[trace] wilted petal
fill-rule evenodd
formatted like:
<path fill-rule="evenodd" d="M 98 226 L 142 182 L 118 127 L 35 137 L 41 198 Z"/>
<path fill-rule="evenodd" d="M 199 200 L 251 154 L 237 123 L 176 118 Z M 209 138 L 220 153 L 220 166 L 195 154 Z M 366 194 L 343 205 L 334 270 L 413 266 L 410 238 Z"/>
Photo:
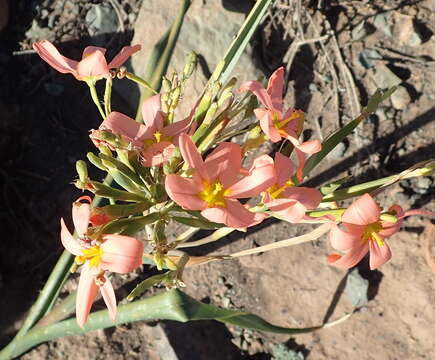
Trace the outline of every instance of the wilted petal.
<path fill-rule="evenodd" d="M 180 151 L 185 162 L 188 164 L 191 169 L 195 169 L 202 179 L 209 181 L 210 177 L 200 154 L 197 148 L 191 139 L 187 134 L 181 134 L 179 138 L 179 143 Z"/>
<path fill-rule="evenodd" d="M 123 63 L 127 61 L 129 57 L 141 49 L 141 45 L 136 45 L 132 46 L 126 46 L 122 48 L 120 52 L 116 55 L 108 65 L 110 69 L 119 67 L 124 64 Z"/>
<path fill-rule="evenodd" d="M 163 115 L 161 111 L 161 95 L 154 95 L 148 99 L 143 102 L 141 107 L 141 111 L 144 123 L 148 129 L 148 131 L 152 134 L 159 130 L 163 129 Z"/>
<path fill-rule="evenodd" d="M 117 307 L 117 303 L 115 293 L 112 285 L 109 279 L 105 275 L 105 282 L 100 288 L 101 293 L 104 301 L 108 309 L 109 316 L 114 323 L 116 319 Z"/>
<path fill-rule="evenodd" d="M 143 141 L 147 136 L 147 129 L 144 125 L 137 122 L 133 119 L 121 113 L 117 112 L 111 112 L 103 122 L 100 126 L 101 129 L 107 129 L 113 132 L 113 133 L 124 137 L 133 144 L 137 146 L 143 146 Z"/>
<path fill-rule="evenodd" d="M 370 251 L 370 269 L 373 270 L 378 268 L 385 263 L 391 259 L 392 253 L 391 255 L 391 250 L 389 246 L 386 242 L 381 246 L 375 241 L 369 241 Z"/>
<path fill-rule="evenodd" d="M 269 79 L 267 90 L 268 95 L 269 94 L 274 110 L 282 111 L 283 97 L 284 74 L 284 68 L 280 67 L 273 73 Z"/>
<path fill-rule="evenodd" d="M 33 47 L 40 57 L 50 65 L 58 71 L 62 73 L 75 73 L 77 66 L 78 62 L 68 58 L 61 55 L 57 49 L 51 42 L 46 40 L 34 43 L 33 42 Z"/>
<path fill-rule="evenodd" d="M 78 324 L 81 328 L 86 323 L 90 310 L 98 292 L 98 286 L 95 284 L 94 275 L 86 262 L 82 268 L 79 282 L 77 291 L 76 306 L 76 316 Z"/>
<path fill-rule="evenodd" d="M 142 258 L 144 246 L 143 243 L 135 238 L 129 236 L 108 234 L 103 236 L 104 241 L 101 245 L 102 253 L 101 262 L 101 266 L 103 269 L 122 274 L 130 272 L 134 270 L 142 264 Z"/>
<path fill-rule="evenodd" d="M 362 196 L 355 201 L 344 213 L 342 217 L 343 222 L 355 224 L 360 225 L 367 225 L 375 222 L 379 220 L 381 210 L 379 206 L 371 196 L 367 193 Z"/>
<path fill-rule="evenodd" d="M 61 220 L 61 241 L 64 248 L 68 250 L 72 254 L 77 256 L 82 255 L 82 251 L 81 253 L 82 248 L 79 244 L 74 238 L 67 228 L 63 219 L 62 217 Z"/>
<path fill-rule="evenodd" d="M 280 186 L 284 185 L 292 176 L 294 173 L 294 166 L 292 160 L 288 157 L 278 152 L 278 153 L 275 154 L 274 162 L 275 160 L 275 166 L 276 177 L 277 175 L 276 183 Z"/>
<path fill-rule="evenodd" d="M 346 254 L 340 257 L 330 258 L 329 260 L 330 264 L 339 267 L 346 268 L 350 268 L 358 264 L 361 260 L 367 253 L 370 247 L 366 243 L 359 246 L 351 248 Z"/>
<path fill-rule="evenodd" d="M 332 246 L 334 248 L 341 251 L 350 249 L 356 247 L 360 247 L 362 244 L 362 236 L 363 228 L 359 231 L 353 232 L 349 232 L 342 230 L 335 224 L 330 227 L 331 229 L 329 235 L 329 239 Z"/>
<path fill-rule="evenodd" d="M 254 160 L 253 164 L 249 171 L 249 175 L 243 178 L 229 188 L 229 193 L 228 198 L 241 198 L 254 197 L 258 195 L 263 191 L 275 184 L 276 178 L 273 159 L 267 155 L 262 155 Z"/>
<path fill-rule="evenodd" d="M 109 69 L 105 58 L 104 53 L 99 50 L 97 50 L 80 61 L 77 65 L 77 73 L 76 77 L 81 80 L 88 77 L 100 77 L 109 75 Z"/>
<path fill-rule="evenodd" d="M 194 178 L 195 179 L 184 178 L 178 175 L 171 174 L 166 176 L 165 183 L 165 188 L 169 197 L 179 205 L 188 210 L 202 210 L 206 208 L 207 204 L 197 196 L 203 190 L 203 186 L 200 181 L 200 179 Z"/>
<path fill-rule="evenodd" d="M 142 161 L 142 165 L 147 167 L 156 166 L 160 166 L 165 163 L 168 162 L 172 155 L 175 147 L 171 142 L 164 141 L 157 143 L 153 144 L 146 148 L 146 149 L 143 153 L 144 160 Z"/>
<path fill-rule="evenodd" d="M 273 109 L 273 104 L 270 96 L 267 91 L 260 82 L 256 81 L 249 81 L 245 83 L 240 87 L 239 92 L 251 91 L 264 106 L 269 109 Z"/>
<path fill-rule="evenodd" d="M 105 48 L 93 46 L 86 46 L 82 54 L 82 59 L 84 59 L 93 54 L 94 52 L 98 51 L 104 55 L 105 55 L 106 51 L 107 51 Z"/>
<path fill-rule="evenodd" d="M 90 203 L 83 203 L 79 201 L 83 198 L 78 198 L 72 205 L 72 217 L 75 229 L 79 237 L 83 237 L 86 233 L 88 228 L 91 214 L 91 207 Z"/>
<path fill-rule="evenodd" d="M 276 128 L 273 123 L 272 118 L 272 114 L 270 110 L 264 109 L 259 109 L 254 109 L 254 113 L 259 120 L 260 126 L 263 131 L 266 135 L 268 137 L 269 137 L 272 142 L 278 142 L 281 140 L 281 136 Z"/>

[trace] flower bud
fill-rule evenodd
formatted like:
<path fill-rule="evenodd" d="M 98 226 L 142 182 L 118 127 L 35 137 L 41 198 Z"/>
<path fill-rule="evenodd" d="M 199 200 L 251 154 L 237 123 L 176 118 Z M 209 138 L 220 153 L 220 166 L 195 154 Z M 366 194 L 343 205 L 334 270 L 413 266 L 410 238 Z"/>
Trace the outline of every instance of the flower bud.
<path fill-rule="evenodd" d="M 192 75 L 196 68 L 197 64 L 197 55 L 196 53 L 192 51 L 186 57 L 186 63 L 183 70 L 183 79 L 185 80 L 189 78 Z"/>
<path fill-rule="evenodd" d="M 86 163 L 82 160 L 78 160 L 76 163 L 76 169 L 79 176 L 80 181 L 84 182 L 84 183 L 88 181 L 88 172 Z"/>

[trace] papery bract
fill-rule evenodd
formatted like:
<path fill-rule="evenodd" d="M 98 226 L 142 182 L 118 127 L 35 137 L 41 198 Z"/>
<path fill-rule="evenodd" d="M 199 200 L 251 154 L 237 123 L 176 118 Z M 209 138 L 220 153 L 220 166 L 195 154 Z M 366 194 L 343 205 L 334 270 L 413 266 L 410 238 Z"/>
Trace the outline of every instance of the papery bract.
<path fill-rule="evenodd" d="M 256 158 L 247 173 L 241 166 L 241 149 L 239 145 L 227 142 L 222 143 L 203 161 L 201 156 L 188 134 L 182 134 L 179 141 L 181 153 L 185 161 L 194 173 L 192 178 L 187 178 L 174 174 L 166 176 L 165 187 L 170 198 L 187 210 L 201 210 L 201 214 L 210 221 L 221 223 L 234 228 L 243 228 L 255 225 L 263 219 L 264 215 L 252 213 L 236 199 L 243 198 L 248 198 L 256 196 L 269 187 L 276 181 L 273 166 L 273 161 L 269 156 L 265 155 Z"/>
<path fill-rule="evenodd" d="M 108 308 L 111 319 L 115 322 L 116 314 L 116 297 L 111 283 L 107 276 L 106 271 L 109 271 L 123 274 L 133 271 L 142 264 L 143 243 L 133 237 L 109 234 L 102 236 L 101 240 L 92 240 L 87 236 L 89 222 L 91 218 L 91 213 L 90 204 L 83 203 L 76 201 L 73 205 L 72 215 L 75 228 L 79 238 L 74 238 L 67 228 L 63 219 L 61 219 L 61 240 L 64 247 L 71 253 L 76 256 L 75 261 L 79 265 L 83 264 L 78 287 L 76 306 L 76 315 L 79 326 L 83 327 L 87 320 L 92 305 L 100 289 L 104 300 Z"/>
<path fill-rule="evenodd" d="M 266 90 L 261 83 L 257 81 L 249 81 L 243 84 L 239 91 L 250 91 L 255 94 L 259 101 L 266 108 L 260 108 L 253 110 L 259 121 L 262 129 L 272 142 L 278 142 L 283 138 L 289 140 L 295 148 L 299 163 L 297 174 L 298 180 L 302 181 L 302 170 L 304 166 L 307 155 L 318 153 L 321 149 L 321 143 L 317 140 L 312 140 L 304 142 L 299 142 L 298 129 L 303 121 L 304 112 L 289 108 L 285 113 L 283 110 L 283 98 L 284 68 L 280 67 L 270 77 Z"/>
<path fill-rule="evenodd" d="M 322 199 L 322 194 L 316 189 L 305 187 L 296 187 L 291 179 L 295 171 L 292 160 L 280 153 L 275 153 L 274 166 L 276 174 L 276 183 L 264 192 L 263 201 L 267 207 L 281 218 L 292 223 L 298 223 L 303 219 L 307 210 L 314 209 L 318 206 Z"/>
<path fill-rule="evenodd" d="M 89 46 L 84 49 L 81 61 L 76 61 L 63 56 L 51 42 L 44 40 L 39 42 L 33 43 L 33 48 L 44 61 L 61 73 L 70 73 L 76 77 L 76 79 L 84 81 L 94 81 L 110 75 L 110 69 L 118 68 L 133 54 L 141 49 L 141 45 L 129 46 L 123 47 L 119 53 L 108 63 L 105 58 L 106 49 L 101 47 Z"/>
<path fill-rule="evenodd" d="M 404 212 L 402 208 L 398 205 L 394 205 L 388 209 L 388 213 L 393 215 L 397 220 L 396 222 L 386 221 L 381 219 L 381 208 L 369 194 L 364 194 L 353 203 L 343 214 L 341 220 L 346 230 L 342 230 L 336 225 L 332 225 L 331 231 L 329 237 L 331 244 L 335 249 L 346 252 L 345 255 L 333 254 L 329 256 L 328 261 L 332 264 L 339 267 L 350 268 L 356 265 L 369 251 L 370 255 L 370 269 L 376 269 L 391 259 L 391 250 L 385 239 L 391 236 L 400 230 L 404 217 L 417 214 L 427 215 L 432 213 L 421 210 L 412 210 Z"/>
<path fill-rule="evenodd" d="M 133 119 L 119 112 L 111 112 L 101 125 L 99 129 L 107 129 L 118 135 L 122 136 L 130 142 L 133 146 L 142 151 L 143 159 L 142 164 L 148 167 L 161 165 L 169 160 L 176 146 L 178 146 L 178 139 L 180 134 L 187 131 L 191 123 L 190 117 L 181 121 L 165 126 L 164 123 L 165 116 L 161 109 L 161 99 L 160 95 L 155 95 L 143 102 L 141 109 L 144 124 L 140 124 Z"/>

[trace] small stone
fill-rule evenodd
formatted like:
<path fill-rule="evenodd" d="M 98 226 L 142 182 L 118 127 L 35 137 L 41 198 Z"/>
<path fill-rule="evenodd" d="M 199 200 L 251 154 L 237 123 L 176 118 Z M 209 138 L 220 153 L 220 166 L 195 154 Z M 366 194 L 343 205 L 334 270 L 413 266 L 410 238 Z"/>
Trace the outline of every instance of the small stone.
<path fill-rule="evenodd" d="M 368 303 L 367 293 L 369 285 L 369 281 L 361 276 L 357 268 L 355 268 L 349 272 L 348 275 L 344 291 L 350 303 L 355 307 L 364 305 Z"/>
<path fill-rule="evenodd" d="M 387 88 L 400 84 L 402 81 L 399 77 L 392 72 L 388 67 L 382 64 L 375 67 L 374 70 L 373 74 L 373 78 L 377 86 L 381 88 Z"/>
<path fill-rule="evenodd" d="M 364 49 L 359 55 L 358 59 L 362 66 L 367 69 L 372 67 L 376 64 L 376 60 L 382 59 L 382 57 L 379 52 L 374 49 L 367 48 L 369 49 Z"/>
<path fill-rule="evenodd" d="M 427 193 L 432 186 L 432 182 L 431 178 L 427 177 L 418 177 L 416 180 L 416 185 L 415 192 L 422 194 L 423 194 Z"/>
<path fill-rule="evenodd" d="M 413 17 L 406 15 L 398 13 L 394 13 L 394 28 L 393 35 L 395 40 L 401 45 L 405 45 L 413 47 L 418 46 L 422 44 L 422 40 L 421 36 L 418 32 L 414 24 Z"/>
<path fill-rule="evenodd" d="M 408 92 L 406 88 L 402 86 L 399 86 L 395 92 L 391 95 L 391 100 L 392 104 L 395 109 L 402 110 L 406 108 L 411 101 L 411 97 Z"/>
<path fill-rule="evenodd" d="M 311 93 L 312 92 L 318 92 L 319 90 L 316 84 L 314 83 L 310 83 L 308 87 Z"/>
<path fill-rule="evenodd" d="M 305 358 L 304 354 L 302 352 L 298 352 L 294 350 L 289 348 L 283 344 L 277 344 L 272 347 L 273 360 L 304 360 Z"/>
<path fill-rule="evenodd" d="M 25 34 L 26 38 L 32 41 L 38 41 L 41 39 L 49 39 L 52 37 L 52 33 L 50 29 L 46 28 L 41 28 L 38 24 L 38 22 L 34 19 L 32 22 L 31 29 L 27 30 Z"/>
<path fill-rule="evenodd" d="M 390 13 L 382 13 L 375 16 L 373 24 L 377 29 L 382 31 L 386 36 L 392 37 L 393 35 L 391 24 L 391 17 Z"/>
<path fill-rule="evenodd" d="M 88 31 L 91 36 L 93 36 L 111 33 L 115 33 L 118 28 L 118 20 L 115 12 L 113 8 L 108 4 L 103 3 L 101 4 L 96 4 L 91 7 L 86 14 L 85 21 L 88 27 Z"/>

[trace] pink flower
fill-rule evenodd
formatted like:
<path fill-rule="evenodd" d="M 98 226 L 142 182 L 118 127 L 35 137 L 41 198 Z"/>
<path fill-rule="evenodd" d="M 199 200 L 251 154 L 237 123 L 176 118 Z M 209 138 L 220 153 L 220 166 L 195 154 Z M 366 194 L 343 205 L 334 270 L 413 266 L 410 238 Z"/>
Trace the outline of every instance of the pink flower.
<path fill-rule="evenodd" d="M 248 198 L 256 196 L 275 183 L 275 176 L 273 166 L 273 161 L 269 156 L 265 155 L 256 158 L 245 176 L 239 177 L 247 171 L 241 167 L 241 149 L 239 145 L 228 142 L 222 143 L 203 161 L 196 147 L 188 135 L 182 134 L 179 141 L 181 153 L 189 168 L 194 171 L 192 179 L 176 175 L 167 175 L 165 183 L 165 187 L 170 198 L 185 209 L 190 210 L 200 210 L 202 215 L 212 222 L 221 223 L 234 228 L 243 228 L 255 225 L 264 218 L 263 214 L 256 214 L 250 211 L 236 199 L 243 198 Z"/>
<path fill-rule="evenodd" d="M 267 207 L 281 218 L 292 223 L 298 223 L 303 219 L 307 210 L 317 208 L 322 199 L 322 195 L 319 190 L 305 187 L 295 187 L 291 179 L 294 174 L 294 167 L 292 161 L 287 157 L 280 153 L 276 153 L 274 167 L 276 174 L 276 183 L 265 191 L 263 201 Z"/>
<path fill-rule="evenodd" d="M 141 107 L 144 124 L 139 123 L 124 114 L 117 112 L 112 112 L 103 122 L 100 127 L 101 130 L 107 129 L 118 135 L 122 136 L 130 142 L 133 146 L 138 148 L 142 151 L 143 159 L 142 164 L 148 167 L 161 165 L 169 160 L 176 146 L 178 146 L 178 139 L 181 133 L 186 132 L 189 127 L 191 122 L 190 118 L 165 126 L 164 121 L 165 116 L 161 109 L 161 100 L 160 95 L 156 95 L 143 102 Z"/>
<path fill-rule="evenodd" d="M 76 61 L 63 56 L 52 43 L 46 40 L 38 42 L 32 44 L 34 49 L 41 58 L 58 71 L 62 73 L 70 73 L 76 77 L 76 79 L 84 81 L 94 81 L 110 75 L 110 69 L 118 68 L 133 54 L 141 49 L 141 45 L 129 46 L 123 47 L 119 53 L 115 56 L 109 64 L 107 62 L 104 55 L 107 49 L 91 46 L 86 47 L 83 52 L 82 60 Z"/>
<path fill-rule="evenodd" d="M 313 154 L 321 151 L 321 143 L 317 140 L 306 141 L 301 143 L 298 139 L 298 129 L 303 121 L 304 112 L 289 108 L 286 112 L 283 112 L 283 100 L 284 68 L 280 66 L 271 76 L 266 90 L 259 81 L 248 81 L 241 86 L 240 91 L 250 91 L 254 93 L 260 102 L 266 108 L 260 108 L 253 110 L 259 120 L 262 129 L 272 142 L 278 142 L 283 138 L 287 139 L 294 145 L 299 162 L 299 166 L 297 170 L 298 181 L 302 181 L 302 172 L 307 154 Z"/>
<path fill-rule="evenodd" d="M 342 251 L 346 251 L 345 255 L 333 254 L 328 257 L 328 261 L 332 264 L 339 267 L 350 268 L 356 265 L 369 251 L 370 255 L 370 269 L 376 269 L 391 259 L 391 251 L 389 246 L 385 239 L 391 236 L 400 230 L 404 217 L 412 215 L 424 214 L 428 215 L 433 213 L 420 210 L 412 210 L 404 212 L 402 208 L 398 205 L 394 205 L 390 207 L 387 213 L 395 216 L 398 221 L 394 222 L 387 217 L 381 214 L 381 208 L 369 194 L 364 194 L 353 203 L 343 214 L 341 220 L 346 230 L 340 229 L 337 225 L 333 225 L 329 236 L 332 246 L 336 249 Z"/>
<path fill-rule="evenodd" d="M 72 212 L 73 221 L 78 238 L 74 238 L 67 228 L 63 219 L 61 219 L 61 240 L 64 247 L 75 256 L 75 262 L 80 265 L 83 264 L 77 292 L 76 309 L 76 315 L 79 326 L 83 327 L 87 320 L 90 310 L 99 290 L 101 291 L 105 303 L 109 311 L 110 318 L 115 322 L 116 314 L 116 299 L 113 287 L 106 273 L 109 271 L 124 274 L 132 271 L 142 264 L 142 255 L 144 246 L 140 241 L 132 237 L 117 235 L 103 235 L 101 240 L 94 240 L 88 237 L 88 228 L 91 216 L 91 209 L 89 203 L 82 203 L 79 200 L 73 203 Z"/>

